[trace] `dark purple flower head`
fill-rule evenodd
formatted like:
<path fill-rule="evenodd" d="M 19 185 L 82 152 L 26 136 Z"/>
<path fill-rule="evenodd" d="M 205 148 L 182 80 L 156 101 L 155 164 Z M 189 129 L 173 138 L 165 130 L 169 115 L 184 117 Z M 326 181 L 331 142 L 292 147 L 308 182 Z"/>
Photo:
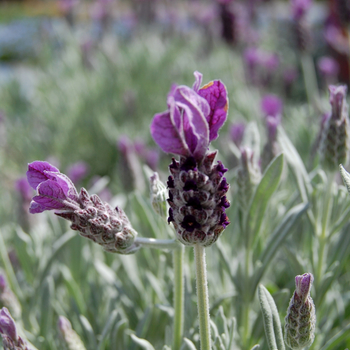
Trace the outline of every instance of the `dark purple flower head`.
<path fill-rule="evenodd" d="M 336 85 L 331 85 L 329 86 L 330 98 L 330 102 L 332 109 L 332 114 L 331 118 L 335 120 L 339 120 L 344 119 L 346 116 L 347 118 L 348 106 L 346 101 L 346 97 L 347 89 L 346 85 L 334 86 Z"/>
<path fill-rule="evenodd" d="M 18 338 L 16 326 L 15 322 L 11 316 L 7 308 L 3 307 L 0 311 L 0 331 L 1 335 L 7 336 L 15 343 L 17 343 Z"/>
<path fill-rule="evenodd" d="M 312 0 L 291 0 L 292 10 L 292 15 L 294 20 L 299 20 L 306 15 L 307 11 L 308 11 L 312 4 Z"/>
<path fill-rule="evenodd" d="M 336 60 L 330 57 L 329 57 L 323 56 L 325 57 L 321 57 L 318 62 L 318 67 L 321 74 L 325 77 L 330 77 L 332 78 L 337 76 L 339 69 L 339 65 Z"/>
<path fill-rule="evenodd" d="M 238 147 L 241 145 L 243 138 L 246 125 L 243 123 L 235 123 L 231 125 L 230 131 L 230 135 L 231 139 L 236 145 Z"/>
<path fill-rule="evenodd" d="M 76 189 L 71 180 L 65 175 L 60 173 L 59 170 L 47 162 L 41 161 L 34 161 L 28 165 L 27 177 L 29 185 L 34 189 L 37 190 L 37 196 L 33 197 L 29 210 L 33 214 L 42 212 L 46 210 L 63 210 L 75 205 L 75 202 L 78 198 L 78 194 Z"/>
<path fill-rule="evenodd" d="M 67 170 L 67 175 L 71 180 L 73 183 L 77 183 L 80 181 L 88 174 L 89 170 L 89 166 L 83 161 L 79 161 L 71 165 Z"/>
<path fill-rule="evenodd" d="M 218 137 L 218 131 L 224 123 L 226 119 L 228 106 L 228 101 L 226 89 L 222 82 L 217 80 L 211 82 L 200 89 L 202 75 L 198 72 L 194 73 L 196 79 L 192 89 L 186 86 L 173 86 L 170 91 L 167 98 L 168 110 L 164 112 L 155 115 L 150 128 L 153 139 L 164 152 L 171 153 L 186 157 L 192 156 L 199 162 L 203 159 L 208 149 L 210 142 Z"/>
<path fill-rule="evenodd" d="M 261 109 L 265 117 L 269 116 L 279 118 L 281 115 L 283 109 L 283 105 L 282 101 L 278 96 L 270 94 L 265 96 L 264 97 L 261 102 Z"/>

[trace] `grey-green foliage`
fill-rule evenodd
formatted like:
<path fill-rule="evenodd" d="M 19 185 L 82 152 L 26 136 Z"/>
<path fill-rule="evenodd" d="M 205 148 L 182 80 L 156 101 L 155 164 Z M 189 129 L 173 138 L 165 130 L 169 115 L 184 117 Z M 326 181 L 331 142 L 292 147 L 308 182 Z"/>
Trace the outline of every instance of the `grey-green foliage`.
<path fill-rule="evenodd" d="M 275 349 L 283 350 L 285 349 L 281 324 L 277 308 L 275 303 L 272 297 L 267 289 L 261 284 L 260 284 L 258 288 L 258 292 L 261 310 L 262 312 L 266 338 L 270 350 L 277 350 Z"/>

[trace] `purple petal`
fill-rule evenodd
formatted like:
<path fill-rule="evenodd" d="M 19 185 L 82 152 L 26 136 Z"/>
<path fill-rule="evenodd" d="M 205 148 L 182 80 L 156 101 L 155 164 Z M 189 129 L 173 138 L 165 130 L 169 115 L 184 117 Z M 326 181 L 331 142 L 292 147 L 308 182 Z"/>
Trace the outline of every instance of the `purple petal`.
<path fill-rule="evenodd" d="M 194 73 L 195 79 L 195 83 L 193 85 L 192 89 L 196 92 L 198 92 L 202 82 L 202 78 L 203 76 L 200 72 L 196 71 Z"/>
<path fill-rule="evenodd" d="M 61 188 L 65 195 L 67 197 L 75 201 L 79 200 L 78 199 L 78 194 L 76 189 L 74 185 L 70 179 L 64 174 L 47 171 L 45 171 L 45 174 L 49 175 L 51 180 L 56 181 Z"/>
<path fill-rule="evenodd" d="M 204 115 L 209 115 L 210 109 L 206 100 L 200 96 L 193 90 L 185 86 L 179 86 L 174 93 L 174 98 L 176 102 L 176 105 L 184 110 L 184 131 L 187 145 L 188 145 L 193 156 L 198 160 L 203 158 L 209 146 L 209 130 L 208 123 Z"/>
<path fill-rule="evenodd" d="M 30 204 L 29 211 L 31 214 L 35 214 L 44 212 L 46 210 L 51 210 L 39 204 L 32 200 Z"/>
<path fill-rule="evenodd" d="M 16 327 L 16 325 L 7 308 L 3 307 L 0 311 L 0 333 L 6 335 L 12 340 L 17 343 L 18 337 Z"/>
<path fill-rule="evenodd" d="M 29 164 L 28 165 L 28 170 L 26 174 L 29 183 L 32 188 L 35 189 L 37 188 L 39 184 L 49 179 L 49 178 L 45 173 L 45 171 L 58 172 L 60 171 L 57 168 L 53 166 L 49 163 L 44 161 L 35 161 Z"/>
<path fill-rule="evenodd" d="M 206 116 L 209 126 L 210 134 L 209 141 L 215 140 L 218 136 L 218 132 L 226 120 L 228 107 L 228 103 L 227 92 L 224 84 L 220 80 L 215 80 L 202 87 L 198 92 L 199 95 L 206 99 L 209 104 L 210 108 L 210 114 Z"/>
<path fill-rule="evenodd" d="M 33 198 L 33 202 L 34 201 L 43 207 L 47 210 L 56 209 L 62 209 L 66 208 L 64 201 L 68 199 L 61 187 L 56 181 L 52 180 L 48 180 L 42 183 L 37 187 L 38 195 Z"/>
<path fill-rule="evenodd" d="M 178 114 L 180 113 L 173 102 L 170 112 L 168 111 L 161 113 L 155 115 L 153 119 L 152 123 L 150 127 L 151 134 L 153 138 L 158 145 L 163 151 L 167 153 L 171 153 L 184 156 L 188 156 L 189 152 L 188 148 L 184 142 L 184 140 L 180 133 L 178 126 L 174 123 L 174 119 L 179 119 L 177 118 L 171 117 L 171 114 Z"/>
<path fill-rule="evenodd" d="M 312 274 L 310 273 L 304 273 L 306 274 L 296 276 L 295 278 L 296 288 L 296 292 L 300 298 L 301 297 L 305 301 L 309 295 L 313 281 L 314 279 Z"/>

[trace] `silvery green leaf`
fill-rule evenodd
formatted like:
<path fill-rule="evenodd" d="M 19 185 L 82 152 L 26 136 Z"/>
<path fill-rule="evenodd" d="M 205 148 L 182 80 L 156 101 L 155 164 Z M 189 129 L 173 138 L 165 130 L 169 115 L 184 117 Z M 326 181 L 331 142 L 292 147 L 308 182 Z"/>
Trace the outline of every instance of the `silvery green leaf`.
<path fill-rule="evenodd" d="M 100 338 L 99 340 L 98 349 L 99 350 L 103 349 L 103 343 L 111 329 L 113 327 L 117 320 L 118 314 L 118 310 L 113 310 L 110 314 L 104 327 Z"/>
<path fill-rule="evenodd" d="M 79 317 L 83 330 L 88 341 L 87 343 L 90 345 L 90 349 L 96 349 L 97 347 L 97 343 L 95 335 L 92 327 L 90 323 L 86 317 L 82 315 L 79 316 Z"/>
<path fill-rule="evenodd" d="M 193 350 L 197 350 L 197 349 L 193 342 L 187 338 L 184 338 L 184 344 L 182 345 L 180 350 L 187 350 L 185 349 Z"/>
<path fill-rule="evenodd" d="M 260 136 L 258 127 L 256 122 L 249 122 L 246 127 L 244 134 L 244 136 L 242 142 L 242 147 L 246 147 L 252 150 L 253 152 L 254 161 L 258 161 L 258 160 L 260 156 Z"/>
<path fill-rule="evenodd" d="M 151 343 L 144 339 L 139 338 L 135 335 L 133 334 L 129 335 L 131 336 L 132 340 L 142 348 L 145 350 L 155 350 Z"/>
<path fill-rule="evenodd" d="M 261 347 L 259 346 L 261 345 L 257 344 L 255 345 L 250 349 L 253 350 L 257 350 Z"/>
<path fill-rule="evenodd" d="M 344 341 L 345 340 L 349 339 L 350 333 L 350 323 L 349 323 L 340 331 L 336 334 L 329 340 L 327 342 L 320 350 L 332 350 L 336 348 L 338 344 Z"/>
<path fill-rule="evenodd" d="M 342 164 L 339 165 L 340 173 L 341 174 L 344 184 L 346 187 L 349 193 L 350 193 L 350 175 L 344 168 Z"/>
<path fill-rule="evenodd" d="M 275 303 L 272 297 L 266 288 L 261 284 L 260 284 L 258 288 L 258 292 L 260 304 L 263 316 L 264 325 L 265 333 L 267 339 L 268 345 L 270 350 L 285 350 L 282 331 L 281 324 L 277 308 Z"/>

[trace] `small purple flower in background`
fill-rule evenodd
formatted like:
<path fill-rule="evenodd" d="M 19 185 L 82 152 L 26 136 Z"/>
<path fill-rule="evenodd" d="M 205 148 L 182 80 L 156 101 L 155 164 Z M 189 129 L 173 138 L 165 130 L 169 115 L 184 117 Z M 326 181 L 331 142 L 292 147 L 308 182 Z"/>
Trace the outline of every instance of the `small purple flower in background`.
<path fill-rule="evenodd" d="M 292 12 L 293 19 L 298 21 L 299 20 L 303 18 L 307 13 L 309 9 L 310 9 L 312 4 L 312 0 L 291 0 Z"/>
<path fill-rule="evenodd" d="M 267 141 L 261 154 L 261 167 L 263 171 L 265 170 L 268 165 L 279 153 L 279 148 L 276 137 L 277 133 L 277 129 L 281 122 L 281 116 L 283 108 L 283 104 L 281 99 L 275 95 L 266 95 L 261 102 L 261 109 L 264 115 L 267 131 Z"/>
<path fill-rule="evenodd" d="M 21 198 L 24 202 L 30 202 L 32 197 L 33 192 L 31 186 L 29 185 L 26 177 L 22 177 L 15 182 L 15 187 L 16 191 L 20 194 Z"/>
<path fill-rule="evenodd" d="M 245 130 L 246 126 L 244 123 L 235 123 L 231 125 L 230 130 L 230 137 L 234 144 L 238 147 L 240 147 L 241 143 L 242 143 Z"/>
<path fill-rule="evenodd" d="M 337 171 L 339 164 L 347 164 L 349 157 L 348 155 L 350 147 L 350 130 L 348 112 L 348 106 L 346 100 L 347 87 L 344 85 L 336 86 L 331 84 L 329 87 L 330 96 L 329 100 L 331 105 L 332 111 L 323 117 L 321 125 L 321 132 L 319 146 L 321 164 L 326 169 L 332 171 Z"/>
<path fill-rule="evenodd" d="M 85 178 L 89 171 L 89 168 L 88 164 L 83 161 L 78 161 L 80 162 L 77 162 L 68 167 L 67 171 L 67 175 L 71 180 L 75 184 L 80 182 L 81 180 Z"/>
<path fill-rule="evenodd" d="M 27 179 L 32 188 L 36 189 L 38 195 L 34 196 L 29 209 L 30 213 L 40 213 L 47 210 L 53 210 L 56 215 L 72 222 L 71 229 L 79 231 L 81 235 L 101 245 L 106 251 L 115 253 L 126 254 L 135 252 L 138 248 L 134 243 L 137 233 L 132 227 L 128 219 L 123 210 L 117 207 L 113 209 L 108 203 L 104 203 L 97 195 L 89 195 L 87 191 L 83 188 L 81 188 L 79 195 L 71 180 L 65 175 L 60 173 L 58 169 L 46 162 L 40 161 L 36 161 L 28 164 Z"/>
<path fill-rule="evenodd" d="M 277 118 L 280 118 L 283 110 L 283 102 L 278 96 L 271 94 L 264 96 L 262 100 L 261 101 L 261 109 L 265 118 L 269 116 Z"/>
<path fill-rule="evenodd" d="M 0 311 L 0 332 L 2 337 L 4 350 L 30 350 L 28 345 L 25 340 L 24 340 L 18 335 L 17 330 L 16 324 L 11 315 L 6 307 L 3 307 Z"/>
<path fill-rule="evenodd" d="M 169 198 L 168 202 L 170 206 L 168 222 L 172 222 L 176 230 L 177 237 L 183 244 L 208 246 L 214 243 L 229 223 L 225 210 L 230 205 L 225 195 L 229 188 L 224 174 L 227 170 L 219 160 L 216 166 L 213 163 L 217 152 L 208 153 L 209 144 L 218 137 L 218 132 L 226 120 L 228 105 L 227 93 L 224 85 L 220 80 L 213 81 L 201 88 L 202 74 L 195 72 L 195 82 L 192 89 L 186 86 L 172 86 L 167 98 L 168 110 L 155 115 L 150 128 L 152 137 L 161 149 L 167 153 L 172 153 L 180 156 L 180 162 L 173 159 L 169 168 L 171 175 L 168 179 Z"/>
<path fill-rule="evenodd" d="M 297 80 L 298 76 L 298 71 L 294 68 L 289 68 L 285 69 L 282 76 L 283 78 L 284 89 L 286 96 L 290 96 L 291 95 L 292 87 L 295 81 Z"/>
<path fill-rule="evenodd" d="M 337 61 L 331 57 L 328 57 L 324 56 L 319 59 L 317 65 L 319 70 L 321 74 L 324 79 L 326 85 L 336 82 L 338 73 L 339 71 L 339 65 Z"/>

